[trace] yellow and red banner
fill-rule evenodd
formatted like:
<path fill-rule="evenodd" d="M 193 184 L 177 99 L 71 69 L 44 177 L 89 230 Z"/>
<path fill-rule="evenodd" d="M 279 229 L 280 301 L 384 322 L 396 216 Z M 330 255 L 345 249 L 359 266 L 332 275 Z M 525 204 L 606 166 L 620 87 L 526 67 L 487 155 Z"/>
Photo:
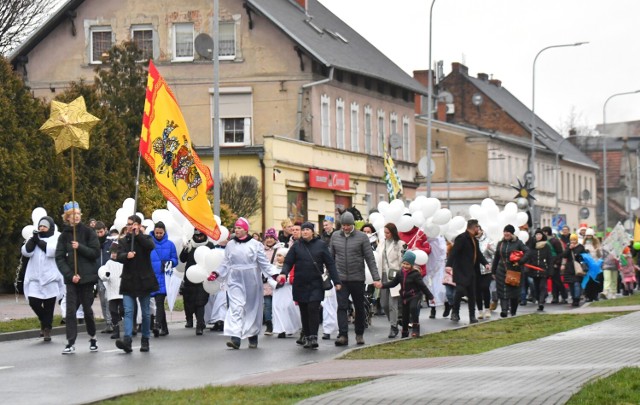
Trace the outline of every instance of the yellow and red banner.
<path fill-rule="evenodd" d="M 168 85 L 150 60 L 142 129 L 139 150 L 141 156 L 147 163 L 154 173 L 156 182 L 164 197 L 180 210 L 193 226 L 214 240 L 220 239 L 220 231 L 213 214 L 212 208 L 205 193 L 213 186 L 213 181 L 209 168 L 202 163 L 192 146 L 187 126 L 176 99 Z"/>

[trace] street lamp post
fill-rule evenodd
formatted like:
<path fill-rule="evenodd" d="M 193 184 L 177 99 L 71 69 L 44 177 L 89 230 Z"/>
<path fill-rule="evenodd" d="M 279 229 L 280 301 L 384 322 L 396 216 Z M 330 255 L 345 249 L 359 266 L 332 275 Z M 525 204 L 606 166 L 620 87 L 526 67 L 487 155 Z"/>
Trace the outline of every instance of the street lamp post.
<path fill-rule="evenodd" d="M 450 196 L 451 174 L 450 159 L 449 148 L 446 146 L 441 146 L 436 149 L 438 149 L 444 152 L 446 161 L 446 169 L 447 195 L 447 208 L 451 210 L 450 201 Z"/>
<path fill-rule="evenodd" d="M 606 108 L 609 101 L 613 98 L 619 96 L 640 93 L 640 90 L 634 90 L 636 91 L 623 92 L 614 94 L 608 97 L 605 102 L 603 106 L 603 134 L 604 138 L 603 147 L 603 165 L 606 169 L 607 162 L 606 139 L 607 132 L 606 123 Z M 603 181 L 604 205 L 604 217 L 605 219 L 604 228 L 605 236 L 608 225 L 608 189 L 607 178 L 605 174 Z"/>
<path fill-rule="evenodd" d="M 575 43 L 554 45 L 548 46 L 540 50 L 536 55 L 533 62 L 532 73 L 532 96 L 531 119 L 531 148 L 529 165 L 530 179 L 530 184 L 532 187 L 535 183 L 535 130 L 536 126 L 535 107 L 535 69 L 537 60 L 541 53 L 549 49 L 556 48 L 580 46 L 589 42 L 577 42 Z M 531 207 L 532 219 L 534 224 L 534 228 L 538 225 L 539 221 L 535 212 L 535 205 L 533 199 L 531 202 Z"/>
<path fill-rule="evenodd" d="M 432 109 L 433 87 L 433 73 L 431 63 L 432 65 L 432 14 L 434 5 L 436 0 L 432 0 L 429 17 L 429 39 L 428 72 L 429 72 L 428 83 L 427 118 L 427 162 L 426 185 L 426 193 L 427 197 L 431 197 L 431 177 L 432 179 L 431 169 L 432 149 L 431 145 L 432 131 Z"/>

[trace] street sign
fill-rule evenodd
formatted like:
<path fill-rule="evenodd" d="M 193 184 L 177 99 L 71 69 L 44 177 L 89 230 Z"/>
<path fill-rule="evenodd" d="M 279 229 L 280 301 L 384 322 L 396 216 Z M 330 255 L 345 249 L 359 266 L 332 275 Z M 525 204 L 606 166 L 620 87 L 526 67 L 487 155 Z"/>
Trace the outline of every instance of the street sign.
<path fill-rule="evenodd" d="M 559 215 L 554 215 L 552 218 L 552 228 L 557 230 L 560 231 L 563 227 L 567 225 L 567 221 L 566 216 L 565 214 L 557 214 Z"/>

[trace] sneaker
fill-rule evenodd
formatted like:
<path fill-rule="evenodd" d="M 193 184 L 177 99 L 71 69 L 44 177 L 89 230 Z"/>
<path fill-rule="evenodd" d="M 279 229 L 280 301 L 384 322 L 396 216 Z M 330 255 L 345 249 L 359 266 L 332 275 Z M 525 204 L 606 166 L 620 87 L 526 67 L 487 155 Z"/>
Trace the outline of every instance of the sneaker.
<path fill-rule="evenodd" d="M 51 329 L 49 328 L 45 328 L 43 331 L 43 340 L 46 342 L 50 342 L 51 340 Z"/>
<path fill-rule="evenodd" d="M 91 338 L 93 339 L 90 339 L 90 344 L 89 348 L 91 352 L 95 352 L 98 350 L 97 341 L 95 338 Z"/>
<path fill-rule="evenodd" d="M 484 318 L 486 319 L 490 319 L 491 317 L 491 311 L 489 309 L 485 309 Z"/>
<path fill-rule="evenodd" d="M 334 343 L 336 347 L 337 346 L 347 346 L 348 344 L 348 337 L 346 336 L 339 336 Z"/>
<path fill-rule="evenodd" d="M 331 338 L 330 334 L 326 333 L 322 335 L 322 339 L 325 340 L 330 340 Z"/>
<path fill-rule="evenodd" d="M 227 347 L 232 348 L 236 350 L 240 349 L 240 338 L 234 337 L 232 337 L 226 344 Z"/>
<path fill-rule="evenodd" d="M 140 352 L 149 352 L 150 348 L 149 343 L 149 338 L 142 337 L 141 342 Z"/>
<path fill-rule="evenodd" d="M 479 311 L 477 318 L 478 319 L 484 319 L 484 313 L 483 311 Z"/>
<path fill-rule="evenodd" d="M 249 337 L 248 342 L 249 340 L 249 346 L 248 344 L 249 349 L 256 349 L 258 346 L 258 336 L 257 335 Z"/>
<path fill-rule="evenodd" d="M 507 316 L 507 312 L 502 311 L 501 313 L 500 311 L 500 317 L 502 318 L 506 318 Z"/>
<path fill-rule="evenodd" d="M 70 354 L 74 354 L 75 352 L 75 348 L 73 345 L 69 344 L 63 349 L 62 354 L 65 355 Z"/>

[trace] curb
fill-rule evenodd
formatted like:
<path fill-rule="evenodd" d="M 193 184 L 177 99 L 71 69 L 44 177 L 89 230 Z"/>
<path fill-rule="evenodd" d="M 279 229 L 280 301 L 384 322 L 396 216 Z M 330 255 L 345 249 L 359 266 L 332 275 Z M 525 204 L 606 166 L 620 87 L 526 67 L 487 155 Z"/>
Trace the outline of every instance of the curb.
<path fill-rule="evenodd" d="M 25 339 L 40 338 L 40 329 L 32 329 L 23 331 L 0 333 L 0 342 L 4 342 Z M 57 326 L 52 328 L 51 332 L 51 336 L 64 336 L 66 333 L 66 328 L 63 324 L 62 326 Z M 86 324 L 79 324 L 77 328 L 78 333 L 86 333 Z M 96 329 L 99 334 L 99 329 L 106 327 L 106 322 L 96 322 Z"/>

